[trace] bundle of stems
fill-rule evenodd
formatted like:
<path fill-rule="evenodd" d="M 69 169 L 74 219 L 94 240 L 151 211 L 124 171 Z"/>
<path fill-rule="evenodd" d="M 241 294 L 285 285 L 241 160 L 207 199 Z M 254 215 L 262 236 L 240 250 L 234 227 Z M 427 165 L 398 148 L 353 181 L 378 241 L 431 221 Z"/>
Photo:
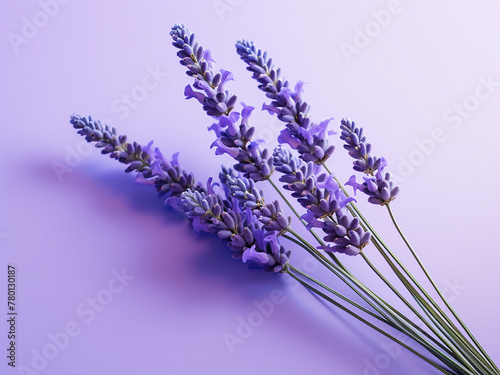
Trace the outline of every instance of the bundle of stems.
<path fill-rule="evenodd" d="M 350 156 L 354 158 L 353 169 L 363 175 L 361 184 L 353 175 L 344 185 L 325 163 L 335 150 L 328 142 L 330 119 L 314 124 L 309 113 L 309 104 L 303 99 L 303 82 L 298 82 L 292 90 L 268 56 L 248 41 L 237 41 L 236 50 L 271 102 L 262 106 L 272 115 L 276 115 L 285 125 L 277 140 L 282 144 L 271 153 L 253 138 L 256 129 L 248 123 L 254 108 L 241 103 L 242 111 L 236 112 L 237 98 L 224 87 L 234 78 L 227 70 L 216 71 L 212 54 L 197 42 L 194 35 L 183 25 L 173 25 L 171 35 L 180 61 L 194 81 L 184 92 L 187 99 L 193 98 L 199 101 L 207 115 L 216 120 L 209 129 L 214 131 L 216 154 L 229 154 L 237 161 L 233 168 L 223 167 L 219 177 L 220 184 L 214 184 L 211 178 L 205 186 L 196 182 L 193 175 L 180 168 L 176 154 L 170 162 L 165 159 L 159 149 L 128 142 L 126 137 L 117 133 L 116 129 L 89 118 L 73 115 L 70 123 L 90 142 L 95 142 L 102 152 L 127 165 L 127 172 L 135 171 L 140 181 L 154 185 L 159 194 L 166 196 L 166 203 L 183 213 L 195 230 L 217 234 L 233 252 L 233 257 L 269 272 L 289 275 L 320 298 L 400 345 L 444 374 L 500 374 L 498 368 L 441 292 L 397 223 L 391 204 L 400 191 L 386 170 L 386 159 L 371 154 L 371 144 L 367 142 L 362 129 L 349 119 L 342 119 L 340 137 Z M 348 194 L 346 185 L 368 196 L 368 202 L 384 208 L 414 261 L 420 276 L 431 288 L 429 293 L 417 278 L 384 241 L 360 210 L 355 199 Z M 387 290 L 399 301 L 399 308 L 388 302 L 359 279 L 341 260 L 341 256 L 355 256 L 362 259 Z M 322 282 L 292 264 L 290 247 L 303 249 L 332 275 L 328 282 Z M 267 201 L 258 186 L 267 184 L 278 193 L 280 200 Z M 393 274 L 385 275 L 377 266 L 373 256 L 378 254 Z M 395 337 L 394 332 L 399 332 L 413 340 L 413 345 Z M 301 235 L 291 224 L 306 226 L 307 235 Z M 286 205 L 295 218 L 287 217 L 281 205 Z M 347 286 L 349 293 L 340 292 L 339 282 Z M 300 208 L 293 206 L 291 197 L 299 203 Z"/>

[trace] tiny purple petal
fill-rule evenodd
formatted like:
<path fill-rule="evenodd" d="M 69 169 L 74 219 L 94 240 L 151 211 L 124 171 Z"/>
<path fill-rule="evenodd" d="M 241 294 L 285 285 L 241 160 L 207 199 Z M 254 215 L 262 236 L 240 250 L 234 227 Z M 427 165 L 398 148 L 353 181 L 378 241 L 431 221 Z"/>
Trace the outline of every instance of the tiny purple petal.
<path fill-rule="evenodd" d="M 197 100 L 202 104 L 203 104 L 205 99 L 205 95 L 201 92 L 194 91 L 191 86 L 192 85 L 188 85 L 185 87 L 184 94 L 188 100 L 189 99 L 194 98 Z"/>

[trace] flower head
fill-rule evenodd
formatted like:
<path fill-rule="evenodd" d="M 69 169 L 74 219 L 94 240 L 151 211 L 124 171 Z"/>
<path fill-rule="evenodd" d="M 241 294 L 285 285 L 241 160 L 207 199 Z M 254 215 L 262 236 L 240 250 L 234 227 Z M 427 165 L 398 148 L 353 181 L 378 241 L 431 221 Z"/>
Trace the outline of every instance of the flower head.
<path fill-rule="evenodd" d="M 309 114 L 310 105 L 303 99 L 303 82 L 299 81 L 292 90 L 289 86 L 289 82 L 280 77 L 280 69 L 273 68 L 272 59 L 267 57 L 267 53 L 257 49 L 251 41 L 242 40 L 237 42 L 236 49 L 241 58 L 248 65 L 247 69 L 253 73 L 253 78 L 259 82 L 259 88 L 266 93 L 266 96 L 272 100 L 270 104 L 264 104 L 263 108 L 271 114 L 276 114 L 280 120 L 284 122 L 286 127 L 281 133 L 277 140 L 281 143 L 285 143 L 296 149 L 305 161 L 311 161 L 318 164 L 327 160 L 334 151 L 334 146 L 329 145 L 325 135 L 332 133 L 327 131 L 327 127 L 331 119 L 325 120 L 318 124 L 313 123 Z"/>
<path fill-rule="evenodd" d="M 356 182 L 356 177 L 352 176 L 346 184 L 353 187 L 354 193 L 358 190 L 366 194 L 370 203 L 381 205 L 385 205 L 394 200 L 399 192 L 399 187 L 395 185 L 389 172 L 384 172 L 387 162 L 384 157 L 375 157 L 370 154 L 372 147 L 370 143 L 366 142 L 366 137 L 363 133 L 363 128 L 356 126 L 355 122 L 345 118 L 341 120 L 341 133 L 340 137 L 345 143 L 344 147 L 348 152 L 350 156 L 356 159 L 353 163 L 353 169 L 358 172 L 362 172 L 368 176 L 363 178 L 365 182 L 361 184 Z"/>
<path fill-rule="evenodd" d="M 160 195 L 166 198 L 165 204 L 175 207 L 181 194 L 189 189 L 200 192 L 205 192 L 204 188 L 196 182 L 193 175 L 183 170 L 178 163 L 178 154 L 174 154 L 172 161 L 168 162 L 163 156 L 159 149 L 152 150 L 152 141 L 146 146 L 142 146 L 135 142 L 129 143 L 125 135 L 118 135 L 116 129 L 107 125 L 102 125 L 100 121 L 95 121 L 90 117 L 83 117 L 76 114 L 71 116 L 70 122 L 80 135 L 84 135 L 88 142 L 95 142 L 97 147 L 102 149 L 102 154 L 109 154 L 111 158 L 128 165 L 126 172 L 136 172 L 142 181 L 148 181 L 153 183 Z"/>
<path fill-rule="evenodd" d="M 232 73 L 225 70 L 221 70 L 215 74 L 214 69 L 214 60 L 211 55 L 210 51 L 204 49 L 195 39 L 195 34 L 190 32 L 184 25 L 175 24 L 172 28 L 170 34 L 173 40 L 173 46 L 180 50 L 176 53 L 180 59 L 180 63 L 187 68 L 186 74 L 196 79 L 192 87 L 188 85 L 185 90 L 185 95 L 187 99 L 194 98 L 203 104 L 203 108 L 209 116 L 217 117 L 231 112 L 237 101 L 237 97 L 231 94 L 225 88 L 226 83 L 233 79 Z"/>
<path fill-rule="evenodd" d="M 286 148 L 279 146 L 274 150 L 273 157 L 276 170 L 282 173 L 280 181 L 285 183 L 283 188 L 292 191 L 292 196 L 297 198 L 302 207 L 306 208 L 307 212 L 301 217 L 307 224 L 308 229 L 315 227 L 321 228 L 326 235 L 324 239 L 328 245 L 318 247 L 321 249 L 353 255 L 357 255 L 368 243 L 370 238 L 370 233 L 363 230 L 360 226 L 357 218 L 352 218 L 344 208 L 349 203 L 355 199 L 347 198 L 333 177 L 324 173 L 319 173 L 319 166 L 311 162 L 306 163 L 293 156 Z"/>

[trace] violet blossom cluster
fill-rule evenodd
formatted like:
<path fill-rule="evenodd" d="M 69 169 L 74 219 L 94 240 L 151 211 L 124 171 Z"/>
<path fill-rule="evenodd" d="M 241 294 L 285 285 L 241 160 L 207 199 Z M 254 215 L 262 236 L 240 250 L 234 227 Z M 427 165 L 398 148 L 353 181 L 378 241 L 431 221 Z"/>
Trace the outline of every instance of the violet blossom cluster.
<path fill-rule="evenodd" d="M 389 172 L 385 172 L 384 169 L 387 165 L 386 160 L 382 157 L 376 157 L 371 155 L 371 144 L 367 142 L 362 127 L 357 127 L 354 121 L 345 118 L 341 120 L 341 131 L 340 138 L 345 142 L 344 147 L 348 152 L 351 157 L 355 159 L 353 163 L 353 170 L 364 173 L 368 177 L 363 177 L 364 182 L 360 184 L 356 181 L 356 177 L 353 175 L 346 184 L 353 187 L 354 193 L 358 190 L 366 194 L 370 203 L 381 205 L 385 205 L 394 200 L 399 192 L 399 187 L 395 185 Z"/>
<path fill-rule="evenodd" d="M 215 74 L 213 69 L 214 61 L 209 50 L 205 50 L 195 39 L 195 34 L 190 32 L 185 26 L 176 24 L 172 28 L 170 34 L 173 40 L 173 46 L 179 49 L 177 54 L 180 59 L 180 64 L 186 66 L 188 75 L 195 78 L 195 82 L 192 87 L 200 91 L 195 91 L 189 84 L 184 91 L 187 98 L 196 98 L 203 106 L 203 108 L 209 116 L 217 117 L 225 114 L 229 114 L 237 101 L 237 97 L 229 93 L 225 88 L 225 84 L 229 81 L 233 79 L 232 73 L 228 71 L 222 70 Z"/>
<path fill-rule="evenodd" d="M 219 176 L 221 181 L 226 188 L 226 194 L 234 198 L 238 201 L 241 210 L 250 210 L 257 220 L 262 223 L 267 234 L 278 230 L 278 235 L 287 231 L 291 222 L 291 218 L 286 216 L 280 207 L 279 202 L 276 200 L 266 204 L 264 197 L 264 191 L 256 188 L 253 180 L 238 176 L 233 170 L 224 168 Z"/>
<path fill-rule="evenodd" d="M 273 66 L 272 59 L 267 57 L 267 53 L 257 49 L 251 41 L 242 40 L 237 42 L 236 49 L 242 60 L 248 65 L 247 69 L 253 73 L 253 78 L 259 82 L 259 88 L 267 94 L 265 95 L 273 101 L 269 104 L 264 104 L 263 108 L 272 114 L 276 114 L 280 120 L 286 123 L 286 127 L 280 134 L 278 142 L 289 144 L 292 148 L 297 150 L 305 161 L 312 161 L 318 164 L 326 161 L 334 151 L 334 145 L 330 146 L 326 137 L 328 124 L 332 119 L 325 120 L 317 124 L 312 122 L 309 114 L 310 106 L 303 98 L 303 82 L 298 82 L 295 86 L 294 90 L 290 89 L 288 81 L 280 77 L 280 69 Z"/>
<path fill-rule="evenodd" d="M 345 207 L 354 198 L 347 198 L 332 176 L 324 173 L 319 174 L 319 167 L 311 161 L 307 163 L 296 157 L 286 148 L 279 146 L 274 150 L 273 157 L 276 170 L 283 174 L 280 178 L 284 188 L 292 192 L 292 196 L 296 197 L 301 206 L 307 209 L 307 213 L 301 217 L 308 223 L 308 228 L 317 227 L 322 229 L 325 234 L 324 240 L 328 244 L 317 247 L 324 250 L 352 255 L 357 255 L 368 243 L 370 239 L 370 232 L 365 232 L 357 219 L 350 216 Z"/>
<path fill-rule="evenodd" d="M 181 194 L 188 189 L 200 192 L 206 191 L 200 184 L 196 183 L 193 174 L 187 172 L 181 169 L 177 159 L 178 154 L 174 154 L 172 161 L 170 162 L 165 159 L 159 149 L 152 150 L 152 141 L 146 146 L 142 146 L 136 142 L 128 143 L 126 135 L 118 135 L 116 129 L 107 125 L 102 125 L 100 121 L 94 121 L 91 116 L 83 117 L 75 114 L 70 117 L 70 122 L 80 135 L 84 136 L 88 142 L 96 142 L 95 146 L 102 149 L 101 154 L 110 154 L 110 157 L 128 165 L 126 172 L 137 172 L 137 177 L 142 181 L 147 181 L 154 185 L 160 196 L 165 196 L 167 205 L 175 207 Z"/>
<path fill-rule="evenodd" d="M 253 108 L 242 103 L 243 108 L 241 112 L 232 111 L 237 99 L 224 88 L 225 83 L 233 79 L 232 73 L 224 70 L 214 73 L 214 61 L 209 51 L 204 49 L 195 39 L 194 35 L 183 25 L 174 25 L 170 34 L 174 40 L 172 44 L 179 49 L 178 55 L 181 59 L 181 64 L 187 66 L 187 74 L 195 79 L 193 86 L 186 86 L 185 93 L 186 99 L 195 98 L 200 102 L 208 115 L 215 118 L 219 121 L 213 124 L 209 129 L 214 131 L 217 138 L 211 147 L 216 147 L 216 154 L 230 154 L 238 163 L 233 167 L 238 171 L 243 173 L 244 177 L 259 181 L 269 178 L 273 171 L 272 158 L 267 149 L 262 149 L 257 142 L 251 140 L 256 130 L 248 121 Z"/>
<path fill-rule="evenodd" d="M 192 221 L 195 231 L 203 231 L 215 234 L 221 239 L 227 241 L 227 245 L 233 252 L 233 258 L 240 259 L 244 262 L 254 264 L 268 272 L 280 272 L 284 270 L 291 252 L 279 243 L 276 231 L 266 231 L 250 210 L 241 211 L 236 199 L 224 199 L 213 191 L 210 185 L 207 193 L 189 190 L 182 193 L 180 205 L 186 216 Z"/>

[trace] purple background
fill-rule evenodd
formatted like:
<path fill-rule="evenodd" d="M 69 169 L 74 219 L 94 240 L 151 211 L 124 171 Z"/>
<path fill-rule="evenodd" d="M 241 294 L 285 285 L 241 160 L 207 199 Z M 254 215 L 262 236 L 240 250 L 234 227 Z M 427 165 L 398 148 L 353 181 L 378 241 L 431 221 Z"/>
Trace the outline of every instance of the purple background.
<path fill-rule="evenodd" d="M 209 147 L 214 135 L 204 130 L 212 123 L 196 102 L 183 100 L 183 87 L 190 82 L 178 62 L 168 34 L 173 23 L 186 23 L 204 46 L 212 50 L 218 67 L 233 71 L 237 80 L 228 86 L 242 101 L 260 108 L 264 99 L 233 49 L 237 38 L 253 39 L 259 47 L 268 50 L 291 83 L 302 79 L 315 120 L 333 116 L 335 128 L 345 115 L 365 127 L 376 154 L 384 153 L 403 188 L 393 207 L 404 230 L 439 285 L 497 363 L 498 311 L 498 231 L 500 200 L 498 196 L 498 160 L 500 80 L 500 4 L 495 1 L 465 2 L 365 2 L 287 1 L 211 0 L 207 1 L 60 1 L 0 1 L 0 45 L 1 57 L 0 86 L 1 159 L 0 275 L 5 281 L 7 264 L 17 266 L 18 319 L 17 364 L 32 367 L 33 356 L 44 351 L 52 357 L 39 374 L 287 374 L 436 373 L 431 367 L 404 351 L 384 363 L 383 337 L 324 304 L 283 276 L 265 274 L 232 260 L 229 251 L 215 239 L 204 235 L 198 238 L 177 214 L 165 211 L 152 188 L 134 183 L 120 164 L 89 150 L 68 122 L 73 112 L 106 120 L 134 140 L 144 144 L 152 138 L 167 156 L 180 150 L 182 165 L 202 180 L 217 173 L 220 163 L 230 160 L 214 156 Z M 275 290 L 284 293 L 278 305 L 231 353 L 223 338 L 225 331 L 235 335 L 240 321 L 258 317 L 256 303 L 269 299 Z M 360 204 L 402 258 L 408 258 L 387 217 L 385 209 Z M 276 138 L 281 124 L 257 109 L 252 117 L 260 139 Z M 337 151 L 329 164 L 344 181 L 351 175 L 350 162 L 336 138 Z M 114 294 L 106 291 L 115 271 L 123 271 L 135 278 Z M 345 260 L 365 282 L 377 283 L 359 258 Z M 91 315 L 86 299 L 98 297 L 108 303 Z M 7 324 L 2 307 L 1 349 L 5 355 Z M 141 100 L 125 111 L 121 97 L 132 94 Z M 69 323 L 79 334 L 64 341 L 59 334 Z M 63 348 L 51 352 L 51 334 L 60 337 Z M 310 266 L 298 249 L 293 255 L 294 264 Z M 2 354 L 1 374 L 24 373 L 9 368 Z M 0 301 L 5 306 L 7 282 L 3 281 Z M 152 69 L 160 72 L 155 81 L 148 77 Z M 379 364 L 377 370 L 367 371 L 367 363 Z"/>

